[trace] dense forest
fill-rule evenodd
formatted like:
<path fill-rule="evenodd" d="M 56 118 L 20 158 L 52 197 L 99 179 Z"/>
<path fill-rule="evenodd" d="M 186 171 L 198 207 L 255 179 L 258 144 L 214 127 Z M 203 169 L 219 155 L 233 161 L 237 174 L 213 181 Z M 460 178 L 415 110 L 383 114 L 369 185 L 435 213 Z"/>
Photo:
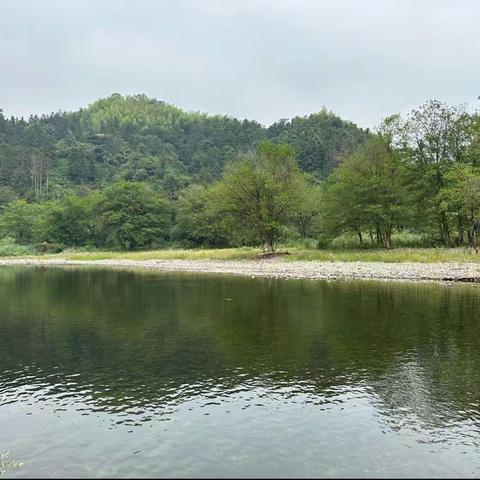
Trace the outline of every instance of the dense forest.
<path fill-rule="evenodd" d="M 423 237 L 430 245 L 469 245 L 476 248 L 480 225 L 480 124 L 478 115 L 468 113 L 462 105 L 453 107 L 431 100 L 404 118 L 393 114 L 372 133 L 323 109 L 318 114 L 279 121 L 266 128 L 257 122 L 185 111 L 143 95 L 125 96 L 114 94 L 74 113 L 59 112 L 27 119 L 7 118 L 0 113 L 0 252 L 34 251 L 58 251 L 68 247 L 139 249 L 171 245 L 194 246 L 229 246 L 256 245 L 272 251 L 285 239 L 313 239 L 320 248 L 341 235 L 355 235 L 360 246 L 393 247 L 396 233 L 407 232 Z"/>

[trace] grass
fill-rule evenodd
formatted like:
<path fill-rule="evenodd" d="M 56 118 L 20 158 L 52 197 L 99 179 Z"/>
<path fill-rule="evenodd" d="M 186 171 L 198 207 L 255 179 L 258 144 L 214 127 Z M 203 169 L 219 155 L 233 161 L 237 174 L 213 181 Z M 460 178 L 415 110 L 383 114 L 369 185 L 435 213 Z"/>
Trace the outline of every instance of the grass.
<path fill-rule="evenodd" d="M 259 250 L 248 247 L 240 248 L 216 249 L 175 249 L 153 250 L 128 252 L 118 251 L 101 251 L 83 252 L 67 251 L 54 255 L 47 255 L 50 257 L 65 258 L 69 260 L 95 260 L 116 259 L 139 260 L 171 260 L 175 259 L 192 260 L 214 259 L 215 260 L 236 260 L 254 258 Z"/>
<path fill-rule="evenodd" d="M 277 251 L 282 252 L 287 251 L 291 254 L 280 257 L 282 261 L 308 261 L 353 262 L 357 261 L 364 262 L 386 262 L 391 263 L 412 262 L 431 263 L 454 262 L 469 262 L 480 263 L 480 254 L 476 254 L 464 248 L 396 248 L 391 250 L 377 249 L 351 249 L 335 248 L 323 249 L 305 248 L 301 246 L 281 246 Z M 80 251 L 68 250 L 58 254 L 33 255 L 25 255 L 24 258 L 64 258 L 68 260 L 105 260 L 109 259 L 142 260 L 171 260 L 175 259 L 190 260 L 202 260 L 206 259 L 219 260 L 231 260 L 254 259 L 262 250 L 248 247 L 240 248 L 218 249 L 171 249 L 127 252 L 119 251 Z"/>
<path fill-rule="evenodd" d="M 357 236 L 351 233 L 344 234 L 336 238 L 325 248 L 317 249 L 318 239 L 291 239 L 279 246 L 278 251 L 283 252 L 287 251 L 291 254 L 280 257 L 282 261 L 294 261 L 367 262 L 385 262 L 392 263 L 411 262 L 432 263 L 455 262 L 467 262 L 480 263 L 480 254 L 472 253 L 468 248 L 449 248 L 435 247 L 427 235 L 405 231 L 395 234 L 393 240 L 395 248 L 388 250 L 376 248 L 366 235 L 364 248 L 359 248 Z M 172 260 L 176 259 L 189 260 L 235 260 L 254 259 L 262 250 L 251 247 L 215 249 L 186 249 L 169 247 L 164 249 L 126 252 L 125 251 L 89 250 L 85 247 L 75 250 L 66 250 L 57 254 L 32 254 L 32 248 L 17 245 L 12 238 L 0 239 L 0 257 L 49 258 L 64 258 L 68 260 Z"/>
<path fill-rule="evenodd" d="M 357 261 L 362 262 L 379 262 L 396 263 L 409 262 L 432 263 L 457 262 L 469 262 L 480 263 L 480 254 L 471 253 L 468 249 L 426 248 L 398 248 L 390 250 L 371 249 L 365 250 L 354 249 L 296 250 L 289 250 L 291 255 L 283 257 L 287 261 L 332 261 L 353 262 Z"/>
<path fill-rule="evenodd" d="M 406 232 L 394 233 L 392 240 L 396 248 L 431 248 L 436 246 L 432 240 L 432 238 L 424 234 L 413 233 L 405 231 Z M 359 245 L 358 237 L 352 233 L 345 233 L 332 240 L 329 246 L 334 249 L 358 249 L 358 243 Z M 364 233 L 364 248 L 371 249 L 376 249 L 376 246 L 371 243 L 369 236 Z"/>

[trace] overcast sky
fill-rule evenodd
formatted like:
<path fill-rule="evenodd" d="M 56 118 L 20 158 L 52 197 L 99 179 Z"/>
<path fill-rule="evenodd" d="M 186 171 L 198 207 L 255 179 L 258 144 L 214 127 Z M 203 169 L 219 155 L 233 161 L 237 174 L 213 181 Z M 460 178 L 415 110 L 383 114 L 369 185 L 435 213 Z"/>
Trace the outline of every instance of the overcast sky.
<path fill-rule="evenodd" d="M 144 93 L 186 109 L 253 119 L 268 125 L 278 119 L 317 112 L 324 106 L 362 126 L 375 126 L 386 114 L 405 112 L 431 98 L 436 98 L 453 104 L 466 102 L 472 109 L 480 106 L 477 98 L 480 93 L 480 0 L 291 0 L 218 0 L 176 1 L 146 0 L 0 0 L 0 106 L 6 115 L 25 115 L 77 109 L 114 92 L 125 94 Z"/>

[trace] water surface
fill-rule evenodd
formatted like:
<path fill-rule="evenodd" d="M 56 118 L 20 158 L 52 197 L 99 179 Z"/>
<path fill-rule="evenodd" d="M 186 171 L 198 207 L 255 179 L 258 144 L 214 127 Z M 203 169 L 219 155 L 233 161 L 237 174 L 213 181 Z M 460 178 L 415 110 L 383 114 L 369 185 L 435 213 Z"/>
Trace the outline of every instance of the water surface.
<path fill-rule="evenodd" d="M 106 270 L 0 267 L 0 451 L 11 451 L 11 457 L 24 462 L 23 468 L 7 470 L 6 477 L 46 477 L 167 476 L 172 477 L 307 476 L 480 476 L 480 287 L 376 282 L 337 282 L 258 279 L 211 275 L 150 273 Z"/>

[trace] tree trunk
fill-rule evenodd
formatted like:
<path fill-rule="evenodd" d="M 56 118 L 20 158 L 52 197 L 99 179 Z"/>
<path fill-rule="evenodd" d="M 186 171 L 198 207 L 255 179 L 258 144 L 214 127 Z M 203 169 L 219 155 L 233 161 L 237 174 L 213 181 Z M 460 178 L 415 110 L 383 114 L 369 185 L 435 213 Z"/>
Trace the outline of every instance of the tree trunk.
<path fill-rule="evenodd" d="M 442 243 L 446 246 L 451 246 L 451 239 L 450 234 L 447 217 L 445 212 L 441 212 L 440 215 L 440 225 L 441 237 Z"/>
<path fill-rule="evenodd" d="M 361 248 L 363 245 L 363 240 L 362 233 L 358 228 L 356 231 L 359 239 L 359 244 Z"/>
<path fill-rule="evenodd" d="M 372 245 L 374 244 L 374 239 L 373 234 L 371 228 L 369 228 L 369 235 Z"/>
<path fill-rule="evenodd" d="M 379 224 L 377 222 L 376 227 L 376 242 L 377 246 L 381 245 L 382 241 L 382 237 Z"/>
<path fill-rule="evenodd" d="M 385 246 L 387 249 L 391 249 L 392 244 L 391 239 L 391 232 L 392 230 L 390 226 L 386 231 L 385 234 Z"/>
<path fill-rule="evenodd" d="M 458 218 L 458 231 L 457 242 L 457 246 L 462 246 L 464 242 L 464 229 L 463 220 L 461 215 L 459 215 Z"/>

